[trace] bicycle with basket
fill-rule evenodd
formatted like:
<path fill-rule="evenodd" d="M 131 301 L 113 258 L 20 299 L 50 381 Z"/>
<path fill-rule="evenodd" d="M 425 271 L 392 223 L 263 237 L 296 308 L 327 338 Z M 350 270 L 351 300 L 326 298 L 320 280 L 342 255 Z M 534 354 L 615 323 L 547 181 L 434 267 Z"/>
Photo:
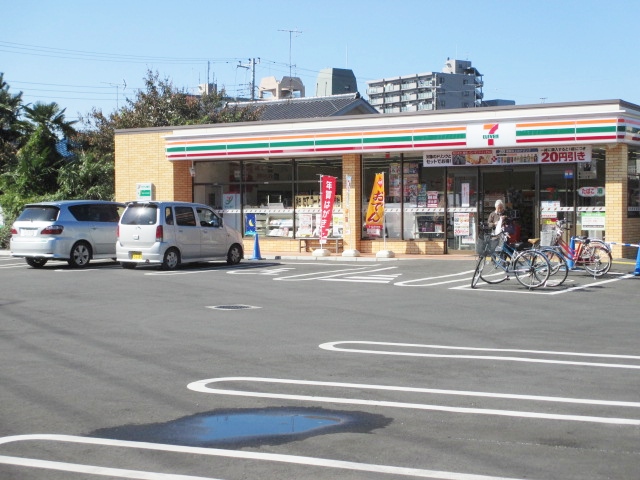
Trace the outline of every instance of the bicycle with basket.
<path fill-rule="evenodd" d="M 569 245 L 562 237 L 564 232 L 570 229 L 568 222 L 564 220 L 558 220 L 551 235 L 550 245 L 541 246 L 537 249 L 544 254 L 548 259 L 552 268 L 552 274 L 561 279 L 560 284 L 566 279 L 569 270 L 575 270 L 581 267 L 596 278 L 609 272 L 612 264 L 611 248 L 605 243 L 598 239 L 592 239 L 586 236 L 572 236 Z"/>
<path fill-rule="evenodd" d="M 487 224 L 481 223 L 476 243 L 476 252 L 478 256 L 477 264 L 472 279 L 471 287 L 475 289 L 480 279 L 489 284 L 497 284 L 509 279 L 513 275 L 521 285 L 530 290 L 545 286 L 551 273 L 551 266 L 546 256 L 539 251 L 525 248 L 523 244 L 512 244 L 508 242 L 509 234 L 503 230 L 496 234 L 492 234 L 491 229 Z"/>

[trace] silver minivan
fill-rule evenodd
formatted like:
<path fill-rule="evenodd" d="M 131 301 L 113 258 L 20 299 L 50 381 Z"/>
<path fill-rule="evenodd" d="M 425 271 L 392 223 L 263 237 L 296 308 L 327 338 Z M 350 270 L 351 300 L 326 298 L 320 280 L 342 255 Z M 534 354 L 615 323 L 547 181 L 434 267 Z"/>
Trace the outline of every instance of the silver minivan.
<path fill-rule="evenodd" d="M 224 225 L 222 218 L 206 205 L 185 202 L 152 201 L 148 202 L 130 202 L 122 215 L 118 227 L 116 247 L 116 258 L 123 268 L 134 268 L 139 264 L 156 264 L 167 270 L 172 270 L 185 263 L 219 260 L 224 260 L 231 265 L 239 263 L 244 256 L 242 237 L 239 231 Z"/>
<path fill-rule="evenodd" d="M 126 206 L 117 202 L 94 200 L 64 200 L 27 204 L 11 227 L 10 251 L 12 256 L 25 258 L 27 264 L 34 268 L 41 268 L 50 260 L 66 260 L 71 267 L 80 268 L 87 266 L 91 259 L 115 259 L 115 250 L 116 232 L 120 214 Z"/>

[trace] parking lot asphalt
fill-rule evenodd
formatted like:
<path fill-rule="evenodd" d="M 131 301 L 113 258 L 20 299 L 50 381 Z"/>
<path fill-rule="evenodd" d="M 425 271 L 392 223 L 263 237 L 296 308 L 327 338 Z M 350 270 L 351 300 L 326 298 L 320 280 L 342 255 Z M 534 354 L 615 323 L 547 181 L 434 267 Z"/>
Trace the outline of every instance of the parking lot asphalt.
<path fill-rule="evenodd" d="M 415 261 L 426 260 L 445 260 L 458 261 L 462 260 L 467 261 L 473 259 L 474 255 L 470 254 L 448 254 L 444 255 L 406 254 L 402 254 L 394 253 L 393 257 L 379 257 L 374 254 L 366 254 L 360 253 L 359 256 L 344 256 L 332 253 L 326 256 L 314 254 L 314 252 L 279 252 L 275 251 L 262 253 L 259 258 L 253 258 L 253 253 L 246 251 L 244 261 L 251 260 L 312 260 L 333 261 L 374 262 L 405 261 L 411 260 Z M 612 263 L 620 265 L 628 265 L 633 266 L 637 263 L 635 259 L 625 258 L 614 258 Z M 0 256 L 10 256 L 11 254 L 9 250 L 0 250 Z"/>

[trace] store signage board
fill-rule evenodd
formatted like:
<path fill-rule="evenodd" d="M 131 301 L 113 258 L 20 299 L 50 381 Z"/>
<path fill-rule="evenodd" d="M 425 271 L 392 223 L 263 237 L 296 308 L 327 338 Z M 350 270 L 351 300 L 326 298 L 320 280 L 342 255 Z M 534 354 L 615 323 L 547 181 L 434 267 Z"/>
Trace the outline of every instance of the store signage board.
<path fill-rule="evenodd" d="M 577 192 L 579 196 L 584 197 L 601 197 L 605 196 L 605 187 L 599 186 L 593 186 L 595 187 L 588 186 L 578 188 Z"/>
<path fill-rule="evenodd" d="M 591 162 L 592 156 L 591 146 L 561 146 L 555 147 L 510 148 L 497 149 L 459 150 L 436 152 L 423 152 L 423 167 L 465 166 L 502 165 L 547 164 L 563 164 Z"/>
<path fill-rule="evenodd" d="M 606 221 L 605 223 L 606 216 L 605 212 L 582 212 L 581 217 L 581 225 L 583 230 L 605 230 Z"/>
<path fill-rule="evenodd" d="M 153 200 L 153 183 L 136 183 L 136 197 L 138 201 L 149 201 Z"/>

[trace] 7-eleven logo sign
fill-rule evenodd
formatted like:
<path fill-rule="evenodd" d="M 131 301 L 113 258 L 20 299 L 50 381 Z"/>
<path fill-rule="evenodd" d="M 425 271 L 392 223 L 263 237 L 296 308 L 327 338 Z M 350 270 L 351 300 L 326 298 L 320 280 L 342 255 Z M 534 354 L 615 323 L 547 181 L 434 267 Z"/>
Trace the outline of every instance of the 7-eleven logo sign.
<path fill-rule="evenodd" d="M 487 140 L 487 145 L 491 146 L 495 145 L 495 139 L 499 139 L 499 135 L 496 133 L 499 127 L 498 123 L 494 124 L 487 124 L 483 125 L 483 139 Z"/>

